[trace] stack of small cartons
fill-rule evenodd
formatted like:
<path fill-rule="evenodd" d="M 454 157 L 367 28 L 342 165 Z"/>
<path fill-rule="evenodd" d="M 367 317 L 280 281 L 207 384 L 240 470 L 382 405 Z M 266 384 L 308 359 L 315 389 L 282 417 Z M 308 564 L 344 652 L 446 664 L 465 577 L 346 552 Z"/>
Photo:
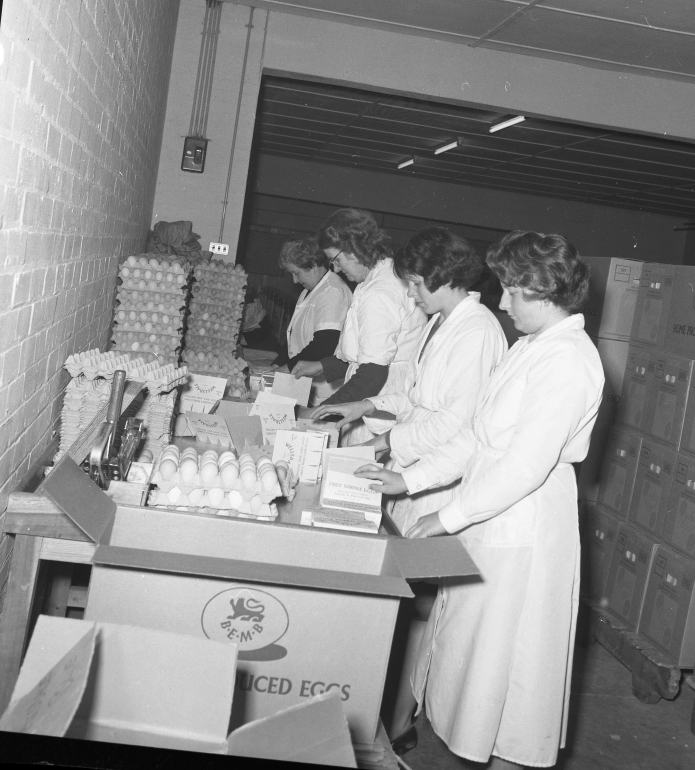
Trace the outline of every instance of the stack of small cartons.
<path fill-rule="evenodd" d="M 606 388 L 589 455 L 580 472 L 579 489 L 583 512 L 584 592 L 599 602 L 633 631 L 661 649 L 675 665 L 691 669 L 695 663 L 695 400 L 693 369 L 695 356 L 695 267 L 633 262 L 628 260 L 588 258 L 592 271 L 592 299 L 587 316 L 587 331 L 594 336 L 606 372 Z"/>
<path fill-rule="evenodd" d="M 123 414 L 143 419 L 145 433 L 139 449 L 139 457 L 149 452 L 152 459 L 159 454 L 162 445 L 167 444 L 171 437 L 171 427 L 177 386 L 185 381 L 188 375 L 187 367 L 179 367 L 173 363 L 162 366 L 153 361 L 148 363 L 138 355 L 115 351 L 101 352 L 96 349 L 69 356 L 64 365 L 72 377 L 66 389 L 61 417 L 61 425 L 59 449 L 54 461 L 60 459 L 94 418 L 101 407 L 108 403 L 111 393 L 111 385 L 114 372 L 119 369 L 125 370 L 127 379 L 143 382 L 148 394 L 138 399 Z"/>
<path fill-rule="evenodd" d="M 218 260 L 197 262 L 195 269 L 183 355 L 184 360 L 194 372 L 215 375 L 223 374 L 233 376 L 232 389 L 239 388 L 238 396 L 246 395 L 243 370 L 247 366 L 246 362 L 236 357 L 236 353 L 246 289 L 247 275 L 241 265 L 234 265 Z"/>

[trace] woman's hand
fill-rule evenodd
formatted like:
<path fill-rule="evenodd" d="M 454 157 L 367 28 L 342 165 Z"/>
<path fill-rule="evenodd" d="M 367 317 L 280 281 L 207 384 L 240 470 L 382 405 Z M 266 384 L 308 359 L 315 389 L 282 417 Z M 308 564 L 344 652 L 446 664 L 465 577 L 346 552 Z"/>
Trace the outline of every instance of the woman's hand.
<path fill-rule="evenodd" d="M 336 423 L 335 427 L 339 429 L 348 424 L 358 420 L 365 415 L 373 412 L 375 408 L 372 402 L 366 400 L 330 405 L 322 405 L 315 408 L 311 414 L 311 419 L 322 419 L 329 415 L 340 415 L 343 419 Z"/>
<path fill-rule="evenodd" d="M 440 520 L 437 512 L 422 517 L 405 533 L 405 537 L 410 539 L 417 538 L 423 538 L 446 534 L 447 533 Z"/>
<path fill-rule="evenodd" d="M 381 484 L 370 485 L 370 489 L 377 492 L 390 495 L 397 495 L 407 491 L 405 482 L 401 474 L 390 470 L 380 468 L 374 465 L 367 464 L 355 470 L 354 475 L 361 478 L 366 478 L 381 482 Z"/>
<path fill-rule="evenodd" d="M 295 365 L 292 371 L 293 376 L 298 379 L 301 377 L 313 377 L 323 373 L 323 369 L 320 361 L 303 361 L 299 360 Z"/>

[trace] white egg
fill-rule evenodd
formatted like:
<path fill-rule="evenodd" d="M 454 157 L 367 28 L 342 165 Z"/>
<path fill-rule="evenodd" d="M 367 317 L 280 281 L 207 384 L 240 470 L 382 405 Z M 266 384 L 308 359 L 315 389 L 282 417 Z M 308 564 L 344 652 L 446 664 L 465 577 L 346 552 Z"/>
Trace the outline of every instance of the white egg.
<path fill-rule="evenodd" d="M 248 468 L 241 471 L 240 476 L 244 488 L 249 489 L 253 486 L 257 479 L 255 471 Z"/>
<path fill-rule="evenodd" d="M 224 491 L 220 488 L 215 487 L 209 490 L 207 494 L 210 502 L 211 506 L 217 507 L 221 504 L 224 497 Z"/>
<path fill-rule="evenodd" d="M 240 492 L 233 490 L 228 493 L 228 498 L 231 509 L 235 510 L 239 510 L 242 505 L 244 501 L 242 496 Z"/>
<path fill-rule="evenodd" d="M 208 462 L 203 464 L 200 470 L 200 474 L 202 479 L 205 484 L 210 484 L 213 480 L 218 474 L 218 469 L 217 462 Z"/>
<path fill-rule="evenodd" d="M 255 495 L 250 501 L 250 507 L 252 512 L 256 512 L 260 510 L 261 506 L 263 505 L 263 501 L 259 495 Z"/>
<path fill-rule="evenodd" d="M 171 458 L 168 457 L 163 460 L 160 463 L 159 469 L 162 477 L 166 482 L 176 473 L 177 469 L 177 463 Z"/>
<path fill-rule="evenodd" d="M 223 465 L 230 460 L 236 462 L 236 455 L 231 451 L 227 450 L 222 452 L 219 458 L 219 463 L 221 467 Z"/>
<path fill-rule="evenodd" d="M 277 476 L 274 470 L 271 472 L 267 472 L 262 475 L 261 480 L 262 487 L 265 492 L 271 492 L 276 486 L 278 482 Z"/>
<path fill-rule="evenodd" d="M 191 505 L 196 506 L 200 505 L 201 501 L 205 494 L 205 489 L 197 487 L 188 492 L 187 496 Z"/>
<path fill-rule="evenodd" d="M 223 483 L 226 487 L 230 487 L 238 480 L 240 471 L 238 466 L 234 463 L 227 463 L 220 469 L 220 475 Z"/>
<path fill-rule="evenodd" d="M 187 483 L 190 483 L 198 472 L 197 462 L 189 457 L 181 460 L 179 468 L 182 480 Z"/>
<path fill-rule="evenodd" d="M 180 499 L 182 495 L 182 491 L 177 487 L 173 487 L 167 494 L 168 501 L 172 503 L 176 503 Z"/>

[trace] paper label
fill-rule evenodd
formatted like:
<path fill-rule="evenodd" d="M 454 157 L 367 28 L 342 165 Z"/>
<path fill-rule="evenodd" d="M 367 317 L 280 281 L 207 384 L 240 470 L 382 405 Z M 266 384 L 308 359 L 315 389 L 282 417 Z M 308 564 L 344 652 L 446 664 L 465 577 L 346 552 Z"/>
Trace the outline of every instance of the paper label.
<path fill-rule="evenodd" d="M 190 427 L 196 435 L 197 440 L 202 442 L 229 448 L 232 444 L 232 440 L 224 417 L 217 415 L 201 415 L 188 413 L 186 416 Z"/>
<path fill-rule="evenodd" d="M 187 412 L 209 413 L 211 409 L 222 397 L 227 384 L 228 379 L 196 374 L 189 374 L 187 382 L 182 391 L 180 405 L 180 411 Z"/>
<path fill-rule="evenodd" d="M 367 510 L 379 513 L 381 509 L 381 493 L 369 489 L 369 485 L 374 484 L 374 480 L 355 477 L 353 472 L 366 463 L 364 459 L 337 455 L 328 450 L 321 499 L 321 506 L 351 510 Z"/>
<path fill-rule="evenodd" d="M 304 407 L 308 406 L 312 382 L 311 378 L 303 377 L 296 379 L 293 375 L 280 372 L 275 372 L 272 387 L 272 394 L 294 398 L 297 404 Z"/>
<path fill-rule="evenodd" d="M 283 460 L 287 462 L 294 476 L 303 482 L 315 483 L 318 477 L 321 464 L 323 450 L 327 442 L 328 435 L 295 431 L 279 430 L 276 433 L 272 459 L 274 463 Z"/>

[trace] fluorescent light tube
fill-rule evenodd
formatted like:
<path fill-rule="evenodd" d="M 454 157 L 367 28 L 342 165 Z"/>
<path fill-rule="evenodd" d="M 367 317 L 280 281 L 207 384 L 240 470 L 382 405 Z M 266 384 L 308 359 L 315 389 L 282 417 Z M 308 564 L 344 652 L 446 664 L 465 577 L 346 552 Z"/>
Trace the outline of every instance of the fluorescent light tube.
<path fill-rule="evenodd" d="M 455 148 L 460 145 L 460 140 L 457 139 L 434 150 L 434 156 L 439 154 Z"/>
<path fill-rule="evenodd" d="M 416 159 L 412 158 L 411 158 L 398 164 L 397 169 L 401 169 L 414 164 Z"/>
<path fill-rule="evenodd" d="M 493 133 L 503 129 L 519 123 L 525 120 L 525 116 L 520 115 L 507 120 L 494 125 L 489 128 L 489 133 Z"/>

